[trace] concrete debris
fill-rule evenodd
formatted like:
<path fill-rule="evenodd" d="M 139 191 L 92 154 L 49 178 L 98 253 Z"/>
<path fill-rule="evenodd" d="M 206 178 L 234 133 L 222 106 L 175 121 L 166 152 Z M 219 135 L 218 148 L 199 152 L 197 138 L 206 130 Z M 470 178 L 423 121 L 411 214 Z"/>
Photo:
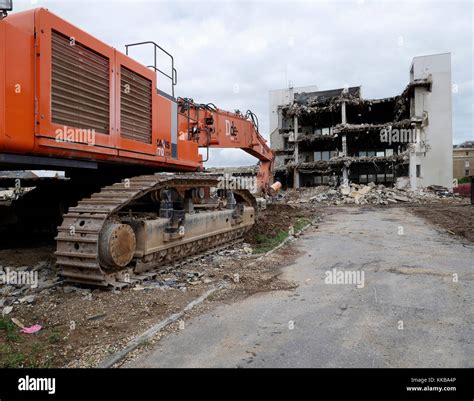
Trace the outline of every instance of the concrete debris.
<path fill-rule="evenodd" d="M 351 184 L 350 187 L 340 187 L 336 189 L 328 186 L 320 186 L 308 188 L 291 189 L 282 194 L 281 199 L 289 204 L 310 203 L 317 203 L 327 205 L 342 205 L 351 204 L 364 205 L 368 204 L 373 205 L 385 205 L 399 203 L 435 203 L 443 201 L 446 202 L 462 202 L 461 198 L 449 192 L 446 188 L 424 189 L 419 189 L 414 191 L 388 187 L 371 182 L 367 185 L 361 184 Z"/>
<path fill-rule="evenodd" d="M 9 285 L 3 285 L 0 289 L 0 295 L 7 295 L 11 292 L 12 292 L 13 287 Z"/>
<path fill-rule="evenodd" d="M 396 195 L 397 194 L 393 195 L 393 199 L 397 201 L 406 202 L 408 202 L 410 199 L 408 197 L 404 196 Z"/>
<path fill-rule="evenodd" d="M 68 294 L 76 291 L 77 289 L 76 287 L 70 286 L 64 286 L 63 288 L 63 292 L 66 294 Z"/>
<path fill-rule="evenodd" d="M 11 321 L 16 325 L 22 329 L 25 327 L 22 321 L 16 318 L 12 318 Z"/>
<path fill-rule="evenodd" d="M 341 194 L 346 196 L 350 194 L 351 191 L 349 187 L 341 187 L 340 190 Z"/>
<path fill-rule="evenodd" d="M 20 198 L 22 196 L 31 191 L 34 188 L 28 187 L 24 187 L 26 188 L 14 188 L 12 189 L 0 188 L 0 205 L 9 206 L 10 206 L 11 202 L 16 200 Z"/>
<path fill-rule="evenodd" d="M 363 156 L 359 157 L 338 155 L 333 157 L 329 160 L 320 160 L 313 162 L 299 162 L 297 163 L 293 161 L 288 162 L 285 166 L 286 170 L 290 171 L 295 168 L 297 168 L 301 171 L 309 172 L 328 173 L 332 171 L 338 171 L 343 166 L 348 167 L 352 164 L 366 163 L 370 162 L 374 164 L 381 163 L 395 162 L 402 163 L 409 163 L 409 148 L 401 153 L 388 156 Z"/>
<path fill-rule="evenodd" d="M 258 197 L 256 198 L 257 206 L 259 209 L 260 210 L 265 210 L 267 207 L 267 200 L 265 198 L 261 197 Z"/>
<path fill-rule="evenodd" d="M 106 316 L 108 314 L 104 313 L 98 313 L 100 314 L 93 315 L 86 318 L 86 320 L 97 320 L 102 318 Z"/>
<path fill-rule="evenodd" d="M 315 113 L 328 112 L 333 112 L 339 109 L 342 102 L 349 104 L 359 104 L 362 100 L 359 93 L 347 93 L 341 92 L 340 95 L 331 97 L 321 98 L 315 97 L 309 100 L 304 104 L 295 103 L 283 108 L 285 115 L 289 117 L 307 115 Z"/>
<path fill-rule="evenodd" d="M 10 190 L 6 189 L 8 190 L 1 190 L 0 193 L 0 201 L 2 201 L 11 200 L 15 198 L 15 194 L 14 190 Z"/>
<path fill-rule="evenodd" d="M 426 188 L 434 192 L 439 195 L 448 195 L 449 193 L 449 192 L 448 188 L 442 186 L 436 185 L 431 185 Z"/>
<path fill-rule="evenodd" d="M 370 133 L 375 133 L 379 134 L 383 130 L 389 130 L 396 128 L 413 128 L 417 123 L 420 124 L 423 122 L 422 119 L 416 118 L 410 118 L 399 121 L 394 121 L 389 123 L 379 124 L 362 123 L 360 124 L 338 124 L 334 126 L 332 131 L 333 135 L 344 134 L 349 134 L 354 133 L 358 134 L 363 133 L 369 134 Z"/>
<path fill-rule="evenodd" d="M 19 302 L 22 303 L 26 303 L 31 304 L 35 300 L 35 296 L 33 295 L 30 295 L 23 297 L 19 299 Z"/>
<path fill-rule="evenodd" d="M 415 87 L 424 87 L 430 89 L 432 84 L 431 79 L 416 79 L 409 83 L 405 89 L 400 95 L 393 97 L 378 99 L 363 99 L 360 94 L 360 90 L 354 92 L 348 91 L 342 91 L 339 95 L 327 97 L 314 96 L 307 99 L 303 102 L 295 102 L 282 108 L 286 117 L 301 116 L 324 112 L 334 112 L 339 110 L 343 102 L 350 105 L 358 105 L 368 107 L 378 103 L 395 103 L 395 121 L 399 121 L 399 119 L 410 105 L 410 98 L 413 94 Z"/>
<path fill-rule="evenodd" d="M 2 312 L 2 316 L 8 315 L 8 314 L 12 312 L 13 308 L 12 306 L 7 306 L 3 308 Z"/>
<path fill-rule="evenodd" d="M 410 181 L 409 177 L 398 177 L 395 184 L 395 187 L 400 190 L 405 190 L 410 188 Z"/>

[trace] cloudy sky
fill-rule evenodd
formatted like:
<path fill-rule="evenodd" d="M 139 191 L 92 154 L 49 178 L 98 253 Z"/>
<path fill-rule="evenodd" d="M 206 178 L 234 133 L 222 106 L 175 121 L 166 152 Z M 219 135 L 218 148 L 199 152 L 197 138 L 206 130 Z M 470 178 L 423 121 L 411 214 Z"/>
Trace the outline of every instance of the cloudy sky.
<path fill-rule="evenodd" d="M 414 56 L 447 52 L 452 53 L 453 107 L 454 144 L 473 138 L 473 6 L 471 0 L 451 1 L 378 1 L 358 0 L 306 1 L 221 1 L 102 0 L 90 1 L 14 0 L 15 11 L 39 7 L 45 7 L 121 51 L 126 43 L 148 40 L 154 40 L 174 55 L 178 76 L 177 96 L 191 97 L 198 102 L 212 102 L 224 109 L 253 110 L 259 117 L 262 134 L 268 139 L 269 113 L 269 90 L 293 86 L 317 85 L 321 90 L 338 87 L 362 85 L 362 95 L 368 99 L 398 95 L 408 83 L 410 62 Z M 238 150 L 216 150 L 211 153 L 211 165 L 252 165 L 255 159 Z M 145 63 L 150 64 L 144 53 L 135 52 L 135 56 Z M 166 59 L 161 63 L 166 69 Z"/>

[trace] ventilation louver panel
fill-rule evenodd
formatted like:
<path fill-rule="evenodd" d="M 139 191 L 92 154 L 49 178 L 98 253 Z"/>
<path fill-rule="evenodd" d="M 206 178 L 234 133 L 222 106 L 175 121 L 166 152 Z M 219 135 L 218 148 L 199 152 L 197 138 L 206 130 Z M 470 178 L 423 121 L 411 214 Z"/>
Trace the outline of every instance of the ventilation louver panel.
<path fill-rule="evenodd" d="M 96 133 L 109 134 L 110 126 L 110 90 L 109 59 L 77 42 L 71 42 L 71 39 L 53 30 L 52 35 L 52 119 L 53 123 L 84 129 L 94 129 Z"/>
<path fill-rule="evenodd" d="M 122 137 L 133 140 L 149 144 L 152 144 L 152 82 L 140 75 L 122 66 L 121 69 L 121 133 Z"/>

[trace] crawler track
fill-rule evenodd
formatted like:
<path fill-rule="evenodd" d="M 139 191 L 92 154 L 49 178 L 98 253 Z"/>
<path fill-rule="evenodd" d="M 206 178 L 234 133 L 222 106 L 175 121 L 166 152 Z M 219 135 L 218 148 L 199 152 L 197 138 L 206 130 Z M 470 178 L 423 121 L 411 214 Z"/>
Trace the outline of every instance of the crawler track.
<path fill-rule="evenodd" d="M 231 243 L 239 238 L 246 232 L 248 228 L 237 227 L 233 230 L 223 233 L 199 239 L 190 243 L 182 244 L 172 244 L 164 251 L 158 252 L 145 262 L 136 261 L 122 269 L 113 269 L 104 267 L 99 258 L 99 244 L 101 231 L 109 219 L 119 212 L 127 211 L 127 206 L 148 195 L 167 188 L 215 187 L 218 181 L 216 176 L 201 174 L 158 173 L 154 175 L 139 176 L 105 187 L 99 192 L 86 199 L 81 200 L 76 207 L 72 207 L 64 217 L 62 225 L 58 228 L 56 256 L 61 275 L 68 281 L 94 286 L 107 287 L 123 287 L 130 284 L 131 279 L 138 279 L 146 277 L 148 272 L 163 266 L 168 266 L 205 251 L 211 249 Z M 245 190 L 235 191 L 246 203 L 255 207 L 255 199 Z"/>

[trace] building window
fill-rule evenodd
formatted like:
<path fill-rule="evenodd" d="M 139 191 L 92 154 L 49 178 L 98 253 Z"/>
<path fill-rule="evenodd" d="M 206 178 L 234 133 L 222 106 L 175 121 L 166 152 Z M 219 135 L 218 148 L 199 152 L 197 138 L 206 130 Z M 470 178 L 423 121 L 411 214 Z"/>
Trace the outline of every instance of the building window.
<path fill-rule="evenodd" d="M 284 149 L 287 150 L 288 150 L 288 138 L 285 138 L 283 139 L 284 143 Z"/>
<path fill-rule="evenodd" d="M 469 151 L 467 151 L 465 152 L 466 156 L 469 156 Z"/>
<path fill-rule="evenodd" d="M 470 167 L 470 163 L 469 160 L 465 160 L 465 168 L 469 169 L 468 168 Z"/>
<path fill-rule="evenodd" d="M 421 177 L 421 165 L 417 164 L 419 165 L 416 165 L 416 177 L 419 178 Z"/>
<path fill-rule="evenodd" d="M 467 170 L 469 169 L 465 170 L 465 174 L 463 175 L 468 176 L 469 176 L 469 170 Z"/>

